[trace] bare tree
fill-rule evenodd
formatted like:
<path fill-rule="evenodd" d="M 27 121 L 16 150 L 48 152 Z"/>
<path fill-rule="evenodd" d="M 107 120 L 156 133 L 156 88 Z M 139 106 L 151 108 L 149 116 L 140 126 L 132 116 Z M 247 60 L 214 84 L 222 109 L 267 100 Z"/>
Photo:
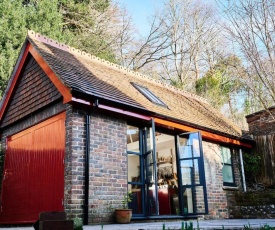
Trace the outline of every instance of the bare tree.
<path fill-rule="evenodd" d="M 242 0 L 240 1 L 228 1 L 227 4 L 221 4 L 230 23 L 226 28 L 232 38 L 239 48 L 244 64 L 245 74 L 243 74 L 241 79 L 248 88 L 250 93 L 257 98 L 262 107 L 266 109 L 275 103 L 275 0 Z M 257 107 L 257 110 L 262 108 Z"/>
<path fill-rule="evenodd" d="M 164 0 L 158 3 L 162 7 L 156 11 L 151 21 L 151 29 L 147 37 L 138 40 L 131 48 L 124 57 L 124 62 L 126 66 L 139 71 L 149 73 L 154 76 L 184 89 L 194 91 L 194 82 L 206 72 L 210 67 L 215 65 L 215 58 L 212 57 L 221 53 L 218 47 L 221 47 L 220 30 L 215 12 L 212 6 L 198 0 Z"/>

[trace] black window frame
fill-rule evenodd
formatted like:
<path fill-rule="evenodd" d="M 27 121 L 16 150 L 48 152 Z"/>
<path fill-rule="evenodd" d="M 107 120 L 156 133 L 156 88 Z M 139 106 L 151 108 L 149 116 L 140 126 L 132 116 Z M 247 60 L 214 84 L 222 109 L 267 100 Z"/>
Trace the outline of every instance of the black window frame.
<path fill-rule="evenodd" d="M 148 100 L 157 105 L 162 106 L 166 108 L 168 108 L 168 106 L 158 97 L 149 89 L 147 87 L 139 85 L 139 84 L 132 82 L 131 83 L 141 94 L 145 96 Z"/>
<path fill-rule="evenodd" d="M 225 183 L 224 178 L 222 174 L 223 183 L 223 186 L 232 187 L 236 187 L 235 175 L 234 171 L 233 156 L 233 149 L 231 147 L 222 145 L 220 147 L 221 153 L 222 169 L 223 171 L 223 167 L 226 166 L 230 166 L 232 171 L 232 176 L 233 182 L 226 182 Z M 222 148 L 226 148 L 229 149 L 230 153 L 230 163 L 224 163 L 223 157 L 223 153 Z"/>

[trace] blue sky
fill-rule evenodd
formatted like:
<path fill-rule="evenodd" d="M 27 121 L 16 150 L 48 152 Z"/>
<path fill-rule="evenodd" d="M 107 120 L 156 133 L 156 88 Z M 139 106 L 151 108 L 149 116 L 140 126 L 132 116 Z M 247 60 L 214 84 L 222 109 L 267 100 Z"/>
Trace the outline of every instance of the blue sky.
<path fill-rule="evenodd" d="M 149 25 L 147 22 L 147 18 L 151 16 L 154 11 L 154 5 L 156 1 L 154 0 L 114 0 L 117 2 L 122 5 L 124 5 L 133 19 L 133 21 L 139 30 L 139 32 L 144 33 L 149 30 Z"/>

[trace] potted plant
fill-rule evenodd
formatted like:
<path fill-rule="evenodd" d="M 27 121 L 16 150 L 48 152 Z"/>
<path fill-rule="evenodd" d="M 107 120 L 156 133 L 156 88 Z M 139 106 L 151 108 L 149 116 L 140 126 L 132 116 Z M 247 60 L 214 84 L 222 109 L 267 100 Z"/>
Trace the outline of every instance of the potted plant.
<path fill-rule="evenodd" d="M 132 194 L 131 192 L 127 192 L 124 196 L 122 202 L 122 207 L 117 209 L 115 209 L 115 214 L 117 223 L 126 224 L 126 223 L 130 223 L 130 221 L 132 217 L 132 209 L 129 209 L 128 207 L 128 203 L 132 201 Z"/>

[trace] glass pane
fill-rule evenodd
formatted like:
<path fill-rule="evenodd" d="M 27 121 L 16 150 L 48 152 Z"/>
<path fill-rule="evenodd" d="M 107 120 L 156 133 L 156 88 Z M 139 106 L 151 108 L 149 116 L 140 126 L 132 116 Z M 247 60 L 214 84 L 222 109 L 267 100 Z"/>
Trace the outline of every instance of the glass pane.
<path fill-rule="evenodd" d="M 192 213 L 194 213 L 193 203 L 193 199 L 192 188 L 184 188 L 183 195 L 183 199 L 184 207 L 183 214 Z"/>
<path fill-rule="evenodd" d="M 146 131 L 146 152 L 147 152 L 153 149 L 153 143 L 152 134 L 152 130 L 151 128 L 147 128 Z"/>
<path fill-rule="evenodd" d="M 139 185 L 132 185 L 132 187 L 129 187 L 128 190 L 132 192 L 132 201 L 128 204 L 130 209 L 132 209 L 133 214 L 141 214 L 142 212 L 142 199 L 141 186 Z"/>
<path fill-rule="evenodd" d="M 141 152 L 139 150 L 139 129 L 136 127 L 131 126 L 127 126 L 127 151 L 137 152 Z"/>
<path fill-rule="evenodd" d="M 194 178 L 194 184 L 197 185 L 195 184 L 199 184 L 201 183 L 200 179 L 200 175 L 199 166 L 198 159 L 194 159 L 196 160 L 193 160 L 194 170 L 194 176 L 193 174 Z"/>
<path fill-rule="evenodd" d="M 231 153 L 229 148 L 225 147 L 221 147 L 222 160 L 224 162 L 222 163 L 231 164 Z"/>
<path fill-rule="evenodd" d="M 148 167 L 147 174 L 146 176 L 147 180 L 150 184 L 150 186 L 155 182 L 154 177 L 154 165 L 152 164 L 150 164 L 146 167 Z"/>
<path fill-rule="evenodd" d="M 200 155 L 200 151 L 199 138 L 198 133 L 195 133 L 190 135 L 191 137 L 193 149 L 193 156 L 195 157 L 199 157 Z"/>
<path fill-rule="evenodd" d="M 184 134 L 180 136 L 179 140 L 179 144 L 180 158 L 186 158 L 199 157 L 200 155 L 200 149 L 199 138 L 199 134 L 197 133 L 192 133 L 190 134 Z"/>
<path fill-rule="evenodd" d="M 180 215 L 179 200 L 178 190 L 177 187 L 173 187 L 175 188 L 169 190 L 169 194 L 171 207 L 171 214 L 178 215 Z"/>
<path fill-rule="evenodd" d="M 223 181 L 223 182 L 234 183 L 233 177 L 233 173 L 231 165 L 224 165 L 222 169 Z"/>
<path fill-rule="evenodd" d="M 180 163 L 181 167 L 182 181 L 182 185 L 189 185 L 200 184 L 199 167 L 197 158 L 193 160 L 182 160 Z"/>
<path fill-rule="evenodd" d="M 155 187 L 156 186 L 152 185 L 149 188 L 147 198 L 148 199 L 146 203 L 146 211 L 148 215 L 156 215 L 156 196 Z"/>
<path fill-rule="evenodd" d="M 191 158 L 192 156 L 192 148 L 191 146 L 187 146 L 183 145 L 182 147 L 181 145 L 179 149 L 180 153 L 180 158 Z"/>
<path fill-rule="evenodd" d="M 204 213 L 205 211 L 205 206 L 204 193 L 203 186 L 196 186 L 195 189 L 195 197 L 196 212 L 199 213 Z"/>
<path fill-rule="evenodd" d="M 154 160 L 153 156 L 152 151 L 150 151 L 146 158 L 147 160 L 147 164 L 150 166 L 152 166 L 154 162 Z"/>
<path fill-rule="evenodd" d="M 128 154 L 128 182 L 140 182 L 140 156 L 138 155 L 132 154 Z"/>

